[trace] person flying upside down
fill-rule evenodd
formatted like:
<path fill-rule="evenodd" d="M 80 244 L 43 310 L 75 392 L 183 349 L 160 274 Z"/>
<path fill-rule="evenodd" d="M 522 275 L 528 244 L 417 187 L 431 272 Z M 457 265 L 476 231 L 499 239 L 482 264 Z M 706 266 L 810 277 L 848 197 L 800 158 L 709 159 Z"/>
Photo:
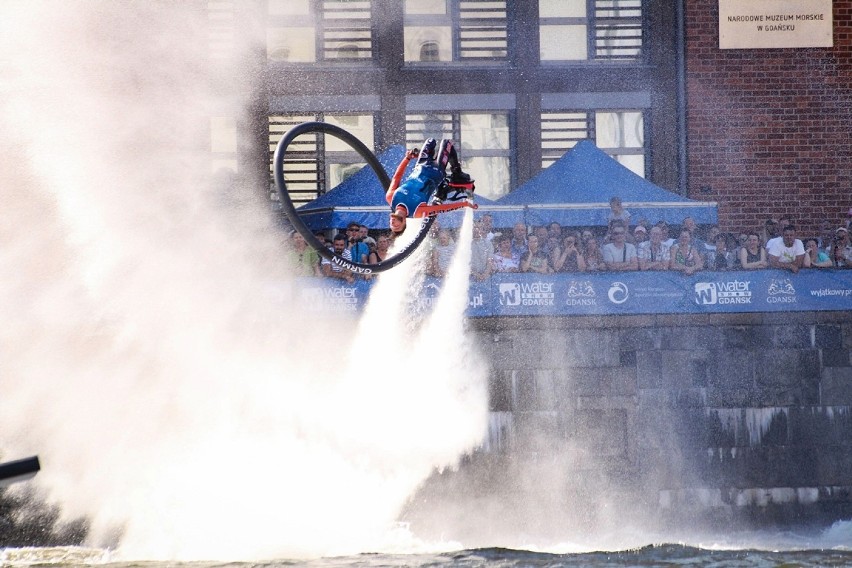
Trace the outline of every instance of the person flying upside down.
<path fill-rule="evenodd" d="M 387 201 L 391 208 L 389 223 L 391 231 L 396 235 L 403 233 L 406 227 L 407 217 L 424 217 L 464 207 L 477 207 L 470 201 L 475 185 L 469 175 L 462 171 L 455 147 L 451 140 L 443 139 L 439 148 L 434 138 L 428 138 L 419 153 L 415 149 L 408 152 L 394 174 L 386 194 Z M 417 164 L 407 179 L 400 185 L 401 179 L 410 161 L 413 157 L 418 157 Z M 445 175 L 447 164 L 450 166 L 450 176 Z M 453 194 L 449 195 L 450 190 L 454 190 Z"/>

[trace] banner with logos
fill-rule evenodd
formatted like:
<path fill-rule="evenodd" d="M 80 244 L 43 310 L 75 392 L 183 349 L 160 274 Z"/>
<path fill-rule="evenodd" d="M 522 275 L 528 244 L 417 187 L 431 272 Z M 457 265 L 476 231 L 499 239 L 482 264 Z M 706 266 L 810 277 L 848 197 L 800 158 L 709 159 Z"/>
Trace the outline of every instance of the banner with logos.
<path fill-rule="evenodd" d="M 703 272 L 690 276 L 668 271 L 583 273 L 547 275 L 500 273 L 483 282 L 471 282 L 468 291 L 468 317 L 475 317 L 706 313 L 768 312 L 787 311 L 831 311 L 852 310 L 852 270 L 801 270 L 798 274 L 778 270 Z M 366 304 L 373 282 L 360 280 L 351 286 L 336 280 L 305 278 L 298 281 L 289 292 L 282 292 L 282 300 L 287 296 L 299 304 L 319 313 L 358 313 Z M 413 309 L 429 309 L 442 293 L 442 279 L 426 278 L 418 296 L 410 298 Z"/>

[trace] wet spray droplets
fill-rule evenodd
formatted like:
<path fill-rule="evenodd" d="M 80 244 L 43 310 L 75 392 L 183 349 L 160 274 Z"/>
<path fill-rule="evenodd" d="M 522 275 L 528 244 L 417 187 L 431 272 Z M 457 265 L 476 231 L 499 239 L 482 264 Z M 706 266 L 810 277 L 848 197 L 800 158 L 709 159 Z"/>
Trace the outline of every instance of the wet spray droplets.
<path fill-rule="evenodd" d="M 1 169 L 4 202 L 0 217 L 0 298 L 6 322 L 0 336 L 0 449 L 10 453 L 39 453 L 44 466 L 36 485 L 70 517 L 84 515 L 92 520 L 91 544 L 119 544 L 122 557 L 145 559 L 242 559 L 309 556 L 376 549 L 408 496 L 433 468 L 451 465 L 483 436 L 486 408 L 484 376 L 459 332 L 463 308 L 438 305 L 417 335 L 409 335 L 403 311 L 384 321 L 383 293 L 371 305 L 362 323 L 318 321 L 294 305 L 271 302 L 263 287 L 288 280 L 279 236 L 250 182 L 238 188 L 240 199 L 225 206 L 208 179 L 210 116 L 243 112 L 243 98 L 211 90 L 206 70 L 205 14 L 189 4 L 8 2 L 0 6 Z M 409 358 L 429 355 L 433 336 L 447 339 L 441 359 L 463 361 L 448 371 Z M 467 279 L 444 283 L 450 296 L 466 297 Z M 391 278 L 412 278 L 418 267 L 411 262 Z M 390 354 L 387 344 L 391 339 L 413 349 Z"/>

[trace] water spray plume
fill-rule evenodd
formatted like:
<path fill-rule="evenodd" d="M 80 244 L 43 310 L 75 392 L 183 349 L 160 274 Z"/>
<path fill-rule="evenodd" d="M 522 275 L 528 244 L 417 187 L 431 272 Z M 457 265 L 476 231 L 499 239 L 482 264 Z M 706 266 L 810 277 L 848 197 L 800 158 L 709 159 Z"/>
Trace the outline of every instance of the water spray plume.
<path fill-rule="evenodd" d="M 91 520 L 90 545 L 117 543 L 119 556 L 141 559 L 250 559 L 325 555 L 378 549 L 406 499 L 435 467 L 448 467 L 482 439 L 486 413 L 485 374 L 460 330 L 464 309 L 454 298 L 466 298 L 467 277 L 451 276 L 432 317 L 412 326 L 403 302 L 393 302 L 394 279 L 411 281 L 419 268 L 413 261 L 381 278 L 362 321 L 317 321 L 289 301 L 275 303 L 265 291 L 270 282 L 288 284 L 281 238 L 252 186 L 234 189 L 243 199 L 232 207 L 211 187 L 209 175 L 210 117 L 214 111 L 240 112 L 243 100 L 214 93 L 206 73 L 206 14 L 190 4 L 167 2 L 7 2 L 0 6 L 0 183 L 4 197 L 0 218 L 0 301 L 5 315 L 0 340 L 0 448 L 4 456 L 38 454 L 43 464 L 35 486 L 69 518 L 84 516 Z"/>

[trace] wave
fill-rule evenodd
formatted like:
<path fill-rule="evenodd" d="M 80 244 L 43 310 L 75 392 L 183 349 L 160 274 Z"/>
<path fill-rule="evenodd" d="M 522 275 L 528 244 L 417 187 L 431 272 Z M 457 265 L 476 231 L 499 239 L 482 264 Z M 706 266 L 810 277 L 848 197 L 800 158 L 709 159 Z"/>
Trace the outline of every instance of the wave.
<path fill-rule="evenodd" d="M 848 538 L 840 548 L 821 548 L 801 550 L 766 550 L 757 548 L 729 549 L 708 548 L 675 543 L 651 544 L 632 549 L 617 551 L 600 551 L 573 553 L 558 553 L 497 547 L 471 549 L 427 554 L 392 554 L 370 553 L 348 556 L 318 558 L 311 560 L 293 560 L 281 559 L 264 562 L 179 562 L 136 561 L 132 562 L 113 562 L 108 550 L 74 547 L 29 548 L 0 550 L 0 565 L 10 568 L 28 568 L 47 565 L 57 568 L 92 566 L 108 568 L 267 568 L 301 567 L 308 568 L 424 568 L 463 567 L 467 568 L 606 567 L 675 565 L 698 567 L 736 566 L 740 567 L 793 565 L 807 567 L 852 565 L 852 553 Z M 848 534 L 852 523 L 845 521 L 838 527 L 833 527 L 826 532 Z"/>

